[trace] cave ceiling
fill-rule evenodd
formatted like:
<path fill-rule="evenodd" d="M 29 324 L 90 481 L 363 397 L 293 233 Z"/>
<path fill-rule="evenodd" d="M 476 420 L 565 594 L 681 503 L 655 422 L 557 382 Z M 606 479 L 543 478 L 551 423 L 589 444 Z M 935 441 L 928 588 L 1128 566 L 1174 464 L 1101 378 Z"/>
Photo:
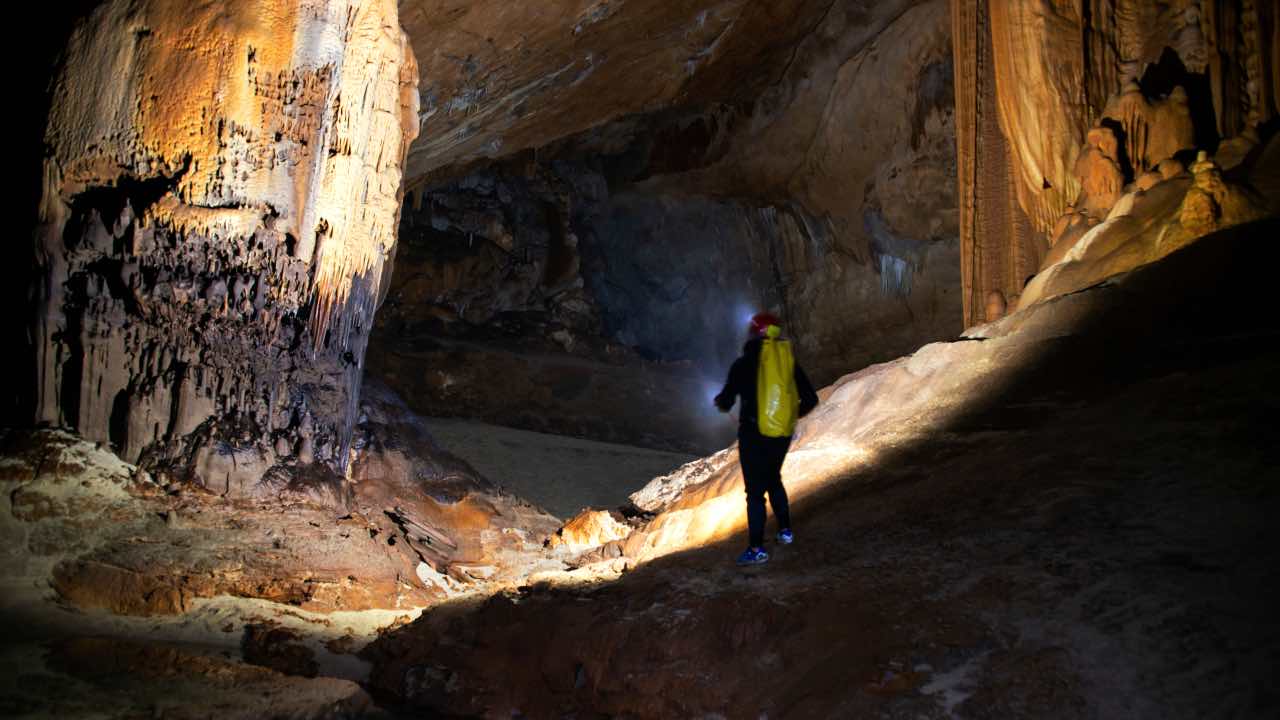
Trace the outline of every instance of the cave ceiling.
<path fill-rule="evenodd" d="M 400 4 L 400 18 L 418 58 L 421 134 L 409 153 L 406 176 L 411 184 L 453 173 L 450 169 L 538 147 L 622 117 L 676 107 L 750 101 L 782 76 L 794 58 L 796 45 L 824 20 L 834 6 L 829 0 L 676 0 L 564 0 L 536 3 L 512 3 L 505 0 L 409 0 Z M 899 14 L 908 3 L 843 3 L 840 11 L 871 27 Z"/>

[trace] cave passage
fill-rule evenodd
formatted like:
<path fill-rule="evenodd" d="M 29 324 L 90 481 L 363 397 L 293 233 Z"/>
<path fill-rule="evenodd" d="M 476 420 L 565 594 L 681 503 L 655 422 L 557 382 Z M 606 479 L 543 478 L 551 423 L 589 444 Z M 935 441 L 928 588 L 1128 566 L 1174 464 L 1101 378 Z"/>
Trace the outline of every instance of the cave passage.
<path fill-rule="evenodd" d="M 1275 430 L 1280 331 L 1272 288 L 1280 247 L 1280 10 L 1253 0 L 885 0 L 543 0 L 224 0 L 82 0 L 39 5 L 18 104 L 24 226 L 5 246 L 7 348 L 22 366 L 4 387 L 0 450 L 0 713 L 6 717 L 333 718 L 1275 718 L 1280 631 L 1280 469 Z M 784 460 L 778 476 L 738 450 L 739 414 L 712 405 L 758 312 L 772 313 L 820 399 L 786 438 L 753 438 Z M 770 505 L 762 538 L 747 488 L 790 496 L 790 523 Z M 764 374 L 736 377 L 739 391 L 770 387 Z"/>

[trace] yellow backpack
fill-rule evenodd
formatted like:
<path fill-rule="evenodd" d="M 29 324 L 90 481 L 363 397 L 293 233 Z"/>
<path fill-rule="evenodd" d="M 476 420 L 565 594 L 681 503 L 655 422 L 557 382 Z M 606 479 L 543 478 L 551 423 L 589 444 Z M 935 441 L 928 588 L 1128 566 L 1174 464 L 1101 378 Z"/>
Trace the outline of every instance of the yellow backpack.
<path fill-rule="evenodd" d="M 757 377 L 757 420 L 760 433 L 767 437 L 786 437 L 793 434 L 797 422 L 799 399 L 794 377 L 794 358 L 789 340 L 778 340 L 781 330 L 775 325 L 768 328 L 766 337 L 762 342 Z"/>

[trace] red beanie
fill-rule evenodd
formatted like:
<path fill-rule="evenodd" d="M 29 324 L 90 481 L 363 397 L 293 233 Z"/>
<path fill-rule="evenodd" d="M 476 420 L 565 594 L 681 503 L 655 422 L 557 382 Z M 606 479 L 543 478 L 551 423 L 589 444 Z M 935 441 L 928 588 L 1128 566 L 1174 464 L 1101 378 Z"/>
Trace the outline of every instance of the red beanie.
<path fill-rule="evenodd" d="M 772 314 L 767 312 L 761 312 L 752 317 L 750 324 L 750 331 L 753 337 L 765 337 L 770 326 L 781 326 L 779 318 Z"/>

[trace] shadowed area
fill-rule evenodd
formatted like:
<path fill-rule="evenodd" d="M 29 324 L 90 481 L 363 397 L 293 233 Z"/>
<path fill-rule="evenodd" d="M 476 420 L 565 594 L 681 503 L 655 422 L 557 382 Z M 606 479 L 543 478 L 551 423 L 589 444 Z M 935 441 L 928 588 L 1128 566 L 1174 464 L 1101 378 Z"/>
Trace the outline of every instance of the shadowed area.
<path fill-rule="evenodd" d="M 1276 569 L 1277 452 L 1270 420 L 1280 403 L 1272 377 L 1280 363 L 1280 321 L 1270 310 L 1265 269 L 1276 258 L 1274 221 L 1230 230 L 1156 264 L 1061 301 L 1062 311 L 1044 322 L 1053 332 L 1032 341 L 983 386 L 963 390 L 968 401 L 945 425 L 908 444 L 885 448 L 857 472 L 834 479 L 796 504 L 798 543 L 780 548 L 764 570 L 739 570 L 726 564 L 738 542 L 725 542 L 654 559 L 609 585 L 538 583 L 482 601 L 441 608 L 372 645 L 373 687 L 414 707 L 461 714 L 550 716 L 583 710 L 663 717 L 725 712 L 731 717 L 1018 715 L 1044 717 L 1143 716 L 1188 717 L 1255 715 L 1277 705 L 1271 685 L 1280 630 L 1270 609 L 1280 591 Z"/>

